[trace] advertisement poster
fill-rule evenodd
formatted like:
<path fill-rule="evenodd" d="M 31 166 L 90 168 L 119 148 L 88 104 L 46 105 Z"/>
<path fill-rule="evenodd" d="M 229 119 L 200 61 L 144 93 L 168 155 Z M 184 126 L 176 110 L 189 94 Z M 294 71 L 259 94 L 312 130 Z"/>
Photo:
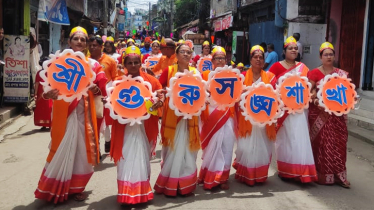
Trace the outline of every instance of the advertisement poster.
<path fill-rule="evenodd" d="M 4 81 L 3 79 L 4 95 L 3 100 L 7 103 L 23 103 L 28 102 L 29 96 L 29 80 L 30 78 L 29 71 L 30 41 L 28 36 L 6 35 L 4 37 Z"/>

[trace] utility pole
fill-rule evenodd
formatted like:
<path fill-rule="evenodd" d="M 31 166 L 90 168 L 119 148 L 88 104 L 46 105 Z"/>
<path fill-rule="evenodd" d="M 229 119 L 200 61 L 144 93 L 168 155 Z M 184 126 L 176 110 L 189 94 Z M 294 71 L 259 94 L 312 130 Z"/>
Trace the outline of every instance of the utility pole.
<path fill-rule="evenodd" d="M 107 35 L 108 19 L 108 0 L 103 0 L 104 7 L 103 22 L 104 31 L 104 35 Z"/>
<path fill-rule="evenodd" d="M 170 0 L 170 14 L 171 12 L 170 17 L 170 33 L 174 32 L 173 31 L 173 19 L 174 17 L 173 12 L 173 8 L 174 0 Z"/>

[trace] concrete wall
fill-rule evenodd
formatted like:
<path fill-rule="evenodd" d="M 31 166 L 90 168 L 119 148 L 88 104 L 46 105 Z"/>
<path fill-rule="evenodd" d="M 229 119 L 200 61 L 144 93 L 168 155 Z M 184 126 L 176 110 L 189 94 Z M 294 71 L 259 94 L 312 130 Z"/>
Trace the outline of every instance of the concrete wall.
<path fill-rule="evenodd" d="M 300 23 L 289 23 L 288 34 L 287 36 L 292 36 L 292 34 L 296 32 L 300 33 L 301 36 L 300 41 L 303 45 L 304 48 L 304 53 L 302 61 L 304 63 L 310 68 L 308 69 L 313 69 L 321 65 L 321 62 L 319 56 L 319 50 L 320 46 L 325 40 L 327 25 L 325 24 L 320 24 Z M 310 51 L 308 52 L 305 51 L 305 47 L 310 47 Z"/>
<path fill-rule="evenodd" d="M 298 16 L 298 12 L 299 0 L 287 0 L 287 14 L 286 18 L 290 20 L 291 19 L 297 18 Z"/>
<path fill-rule="evenodd" d="M 215 16 L 218 16 L 230 11 L 236 12 L 237 10 L 237 0 L 221 0 L 219 1 L 215 0 L 211 0 L 210 9 L 215 11 Z"/>

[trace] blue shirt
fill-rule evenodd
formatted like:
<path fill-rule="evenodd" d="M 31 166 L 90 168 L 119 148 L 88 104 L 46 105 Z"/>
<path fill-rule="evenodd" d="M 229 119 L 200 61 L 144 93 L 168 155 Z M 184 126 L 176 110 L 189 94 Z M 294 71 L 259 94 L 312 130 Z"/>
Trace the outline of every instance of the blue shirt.
<path fill-rule="evenodd" d="M 268 63 L 269 64 L 265 70 L 266 71 L 268 71 L 270 68 L 274 63 L 278 62 L 278 56 L 276 52 L 274 51 L 272 51 L 272 52 L 268 54 L 267 58 L 265 59 L 265 63 Z"/>
<path fill-rule="evenodd" d="M 151 52 L 152 50 L 151 46 L 150 48 L 149 46 L 149 50 L 145 50 L 147 49 L 144 47 L 140 49 L 141 54 L 144 55 L 145 55 Z"/>

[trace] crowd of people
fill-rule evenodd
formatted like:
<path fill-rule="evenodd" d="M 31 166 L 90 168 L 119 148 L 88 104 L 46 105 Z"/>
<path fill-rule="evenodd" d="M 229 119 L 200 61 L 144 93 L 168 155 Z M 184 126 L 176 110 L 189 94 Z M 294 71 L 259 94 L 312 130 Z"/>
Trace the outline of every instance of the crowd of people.
<path fill-rule="evenodd" d="M 161 171 L 153 187 L 155 193 L 163 194 L 168 196 L 191 195 L 199 183 L 206 190 L 218 187 L 224 190 L 230 189 L 229 176 L 232 167 L 236 170 L 235 179 L 250 186 L 266 181 L 274 145 L 279 177 L 283 180 L 292 180 L 304 183 L 317 182 L 321 184 L 338 184 L 346 188 L 350 186 L 346 171 L 346 155 L 348 133 L 344 115 L 340 116 L 331 115 L 319 106 L 316 95 L 318 83 L 327 75 L 334 73 L 347 76 L 346 72 L 333 66 L 335 52 L 333 46 L 327 42 L 322 44 L 319 53 L 322 65 L 310 71 L 303 62 L 298 62 L 299 48 L 296 39 L 291 36 L 285 41 L 283 51 L 284 60 L 280 61 L 274 51 L 274 44 L 267 44 L 267 58 L 264 47 L 255 44 L 250 51 L 250 68 L 241 71 L 244 77 L 243 85 L 250 86 L 261 82 L 275 86 L 280 78 L 288 72 L 299 72 L 301 76 L 307 77 L 312 85 L 312 100 L 308 110 L 294 114 L 285 113 L 275 124 L 260 127 L 245 120 L 237 106 L 220 110 L 214 105 L 207 103 L 206 109 L 197 117 L 187 119 L 177 116 L 169 106 L 169 97 L 165 96 L 165 88 L 170 86 L 169 81 L 179 72 L 188 70 L 200 76 L 204 80 L 208 80 L 210 71 L 199 72 L 195 67 L 201 57 L 208 57 L 212 59 L 213 69 L 227 65 L 226 50 L 219 46 L 213 47 L 208 41 L 204 41 L 201 54 L 195 55 L 191 46 L 182 41 L 177 43 L 167 37 L 160 42 L 146 37 L 143 48 L 139 49 L 133 39 L 116 43 L 111 39 L 104 41 L 99 36 L 89 36 L 84 28 L 76 27 L 70 32 L 69 45 L 73 51 L 85 53 L 97 76 L 87 96 L 69 103 L 57 99 L 59 92 L 56 88 L 45 93 L 39 85 L 36 107 L 40 106 L 43 111 L 35 112 L 35 125 L 51 127 L 51 139 L 50 152 L 35 193 L 35 197 L 56 203 L 65 201 L 72 193 L 77 201 L 85 200 L 86 196 L 83 191 L 94 171 L 94 166 L 100 163 L 99 139 L 101 134 L 105 140 L 105 152 L 109 153 L 117 166 L 118 202 L 122 204 L 130 204 L 143 203 L 153 199 L 153 191 L 150 182 L 150 160 L 155 157 L 155 152 L 158 136 L 161 136 Z M 139 76 L 151 84 L 152 91 L 157 93 L 159 99 L 151 108 L 159 110 L 159 115 L 153 115 L 141 124 L 132 126 L 122 124 L 110 118 L 109 111 L 105 109 L 103 118 L 97 118 L 93 110 L 95 96 L 106 96 L 106 88 L 109 82 L 121 79 L 123 75 Z M 148 56 L 157 56 L 161 58 L 153 69 L 143 69 L 142 64 Z M 203 161 L 199 170 L 196 163 L 197 153 L 201 148 Z M 234 161 L 232 160 L 235 144 L 237 144 Z M 162 126 L 159 130 L 159 120 Z M 41 83 L 40 78 L 35 82 Z M 238 68 L 244 67 L 238 64 Z"/>

